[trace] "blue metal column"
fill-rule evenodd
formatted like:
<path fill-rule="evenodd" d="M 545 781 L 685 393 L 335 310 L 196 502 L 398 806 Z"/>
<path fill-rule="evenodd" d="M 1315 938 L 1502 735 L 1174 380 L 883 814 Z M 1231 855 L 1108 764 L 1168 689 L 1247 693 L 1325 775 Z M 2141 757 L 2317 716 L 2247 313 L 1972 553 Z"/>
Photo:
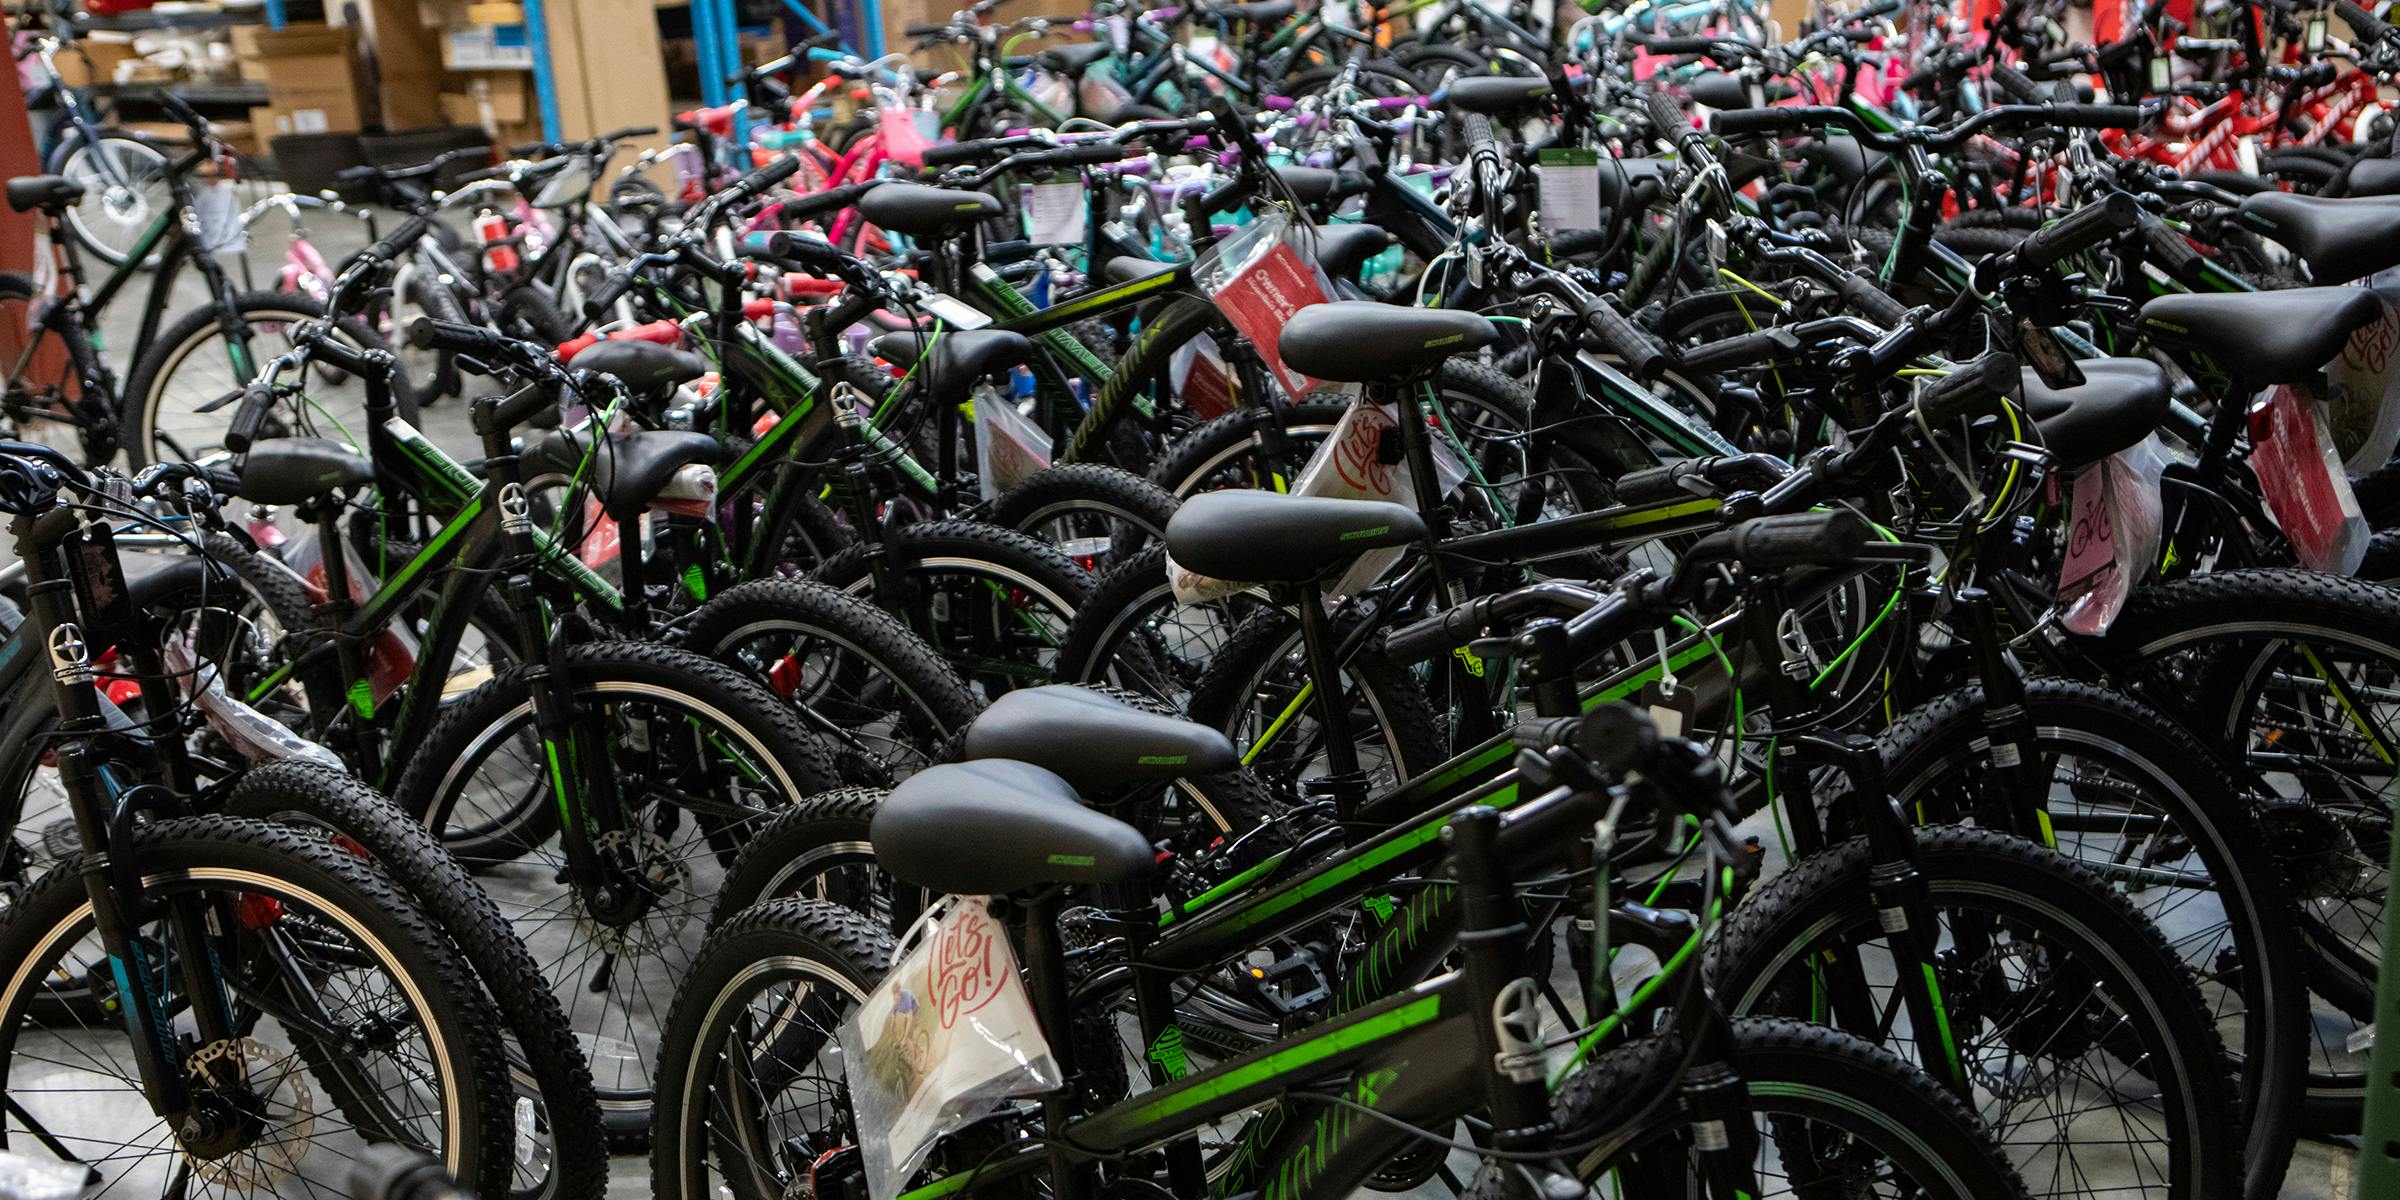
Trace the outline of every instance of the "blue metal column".
<path fill-rule="evenodd" d="M 726 79 L 735 56 L 721 40 L 723 27 L 716 13 L 721 5 L 726 9 L 729 18 L 732 0 L 691 0 L 690 12 L 700 77 L 701 97 L 704 105 L 711 107 L 723 104 L 727 99 Z"/>
<path fill-rule="evenodd" d="M 284 0 L 265 0 L 264 11 L 267 22 L 270 28 L 279 30 L 284 28 L 287 20 Z"/>
<path fill-rule="evenodd" d="M 546 0 L 523 0 L 527 37 L 532 56 L 533 78 L 545 141 L 556 142 L 562 138 L 557 93 L 544 4 Z"/>

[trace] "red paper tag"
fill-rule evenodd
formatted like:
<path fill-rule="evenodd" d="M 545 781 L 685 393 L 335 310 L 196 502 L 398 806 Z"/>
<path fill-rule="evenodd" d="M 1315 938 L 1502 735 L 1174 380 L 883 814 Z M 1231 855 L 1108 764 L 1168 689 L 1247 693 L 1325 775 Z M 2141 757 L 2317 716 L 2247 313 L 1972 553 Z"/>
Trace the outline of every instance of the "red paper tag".
<path fill-rule="evenodd" d="M 1231 323 L 1249 339 L 1257 353 L 1290 397 L 1297 399 L 1312 389 L 1316 381 L 1283 365 L 1277 342 L 1282 329 L 1299 309 L 1327 300 L 1314 271 L 1287 242 L 1279 242 L 1223 285 L 1213 298 Z"/>
<path fill-rule="evenodd" d="M 1234 406 L 1231 381 L 1213 354 L 1200 353 L 1195 355 L 1180 392 L 1180 398 L 1203 422 L 1231 412 Z"/>
<path fill-rule="evenodd" d="M 2251 463 L 2268 508 L 2305 568 L 2346 574 L 2356 566 L 2350 543 L 2363 542 L 2364 530 L 2347 478 L 2335 472 L 2327 431 L 2307 394 L 2289 385 L 2281 385 L 2248 413 L 2253 449 Z M 2361 528 L 2355 531 L 2346 528 L 2354 522 Z"/>

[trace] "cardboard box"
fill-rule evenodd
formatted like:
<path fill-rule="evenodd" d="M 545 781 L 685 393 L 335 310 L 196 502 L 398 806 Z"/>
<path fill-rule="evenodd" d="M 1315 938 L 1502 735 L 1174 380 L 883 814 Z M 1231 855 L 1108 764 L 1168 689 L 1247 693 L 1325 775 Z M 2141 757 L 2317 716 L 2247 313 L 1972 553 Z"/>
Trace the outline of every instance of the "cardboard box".
<path fill-rule="evenodd" d="M 246 27 L 252 35 L 246 40 L 267 84 L 274 123 L 261 129 L 279 133 L 353 132 L 363 128 L 365 116 L 357 70 L 352 55 L 352 30 L 320 25 L 299 25 L 280 30 Z"/>
<path fill-rule="evenodd" d="M 83 87 L 114 82 L 119 65 L 138 58 L 130 35 L 97 32 L 80 39 L 75 47 L 62 47 L 55 59 L 61 79 L 70 87 Z"/>
<path fill-rule="evenodd" d="M 448 28 L 443 33 L 442 56 L 444 65 L 451 70 L 530 70 L 534 64 L 526 26 L 511 26 L 465 26 Z"/>
<path fill-rule="evenodd" d="M 448 124 L 492 128 L 518 126 L 535 119 L 528 78 L 523 72 L 470 72 L 455 78 L 452 87 L 440 95 L 443 122 Z"/>

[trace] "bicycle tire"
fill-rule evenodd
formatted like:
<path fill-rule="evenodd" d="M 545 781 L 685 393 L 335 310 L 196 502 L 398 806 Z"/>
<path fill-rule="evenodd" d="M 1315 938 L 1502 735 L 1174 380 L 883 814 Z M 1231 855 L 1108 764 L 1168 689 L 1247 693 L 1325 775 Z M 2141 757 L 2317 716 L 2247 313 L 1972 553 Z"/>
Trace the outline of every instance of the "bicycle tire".
<path fill-rule="evenodd" d="M 2232 1127 L 2227 1059 L 2184 964 L 2151 923 L 2094 873 L 2035 843 L 1984 830 L 1945 826 L 1917 830 L 1912 860 L 1934 909 L 1990 917 L 2009 940 L 1999 959 L 1961 960 L 1963 940 L 1945 938 L 1940 999 L 1952 1022 L 1944 1035 L 1979 1025 L 1998 1040 L 1967 1049 L 1979 1114 L 2027 1178 L 2091 1177 L 2101 1169 L 2076 1165 L 2057 1139 L 2072 1139 L 2075 1122 L 2011 1104 L 2056 1098 L 2056 1089 L 2026 1088 L 2025 1072 L 2057 1081 L 2107 1079 L 2099 1091 L 2134 1111 L 2100 1134 L 2102 1154 L 2124 1148 L 2119 1136 L 2165 1146 L 2164 1195 L 2193 1200 L 2230 1200 L 2242 1180 L 2239 1153 L 2221 1131 Z M 1712 991 L 1731 1015 L 1812 1016 L 1809 968 L 1816 956 L 1888 936 L 1874 901 L 1876 858 L 1865 838 L 1854 838 L 1808 856 L 1745 897 L 1711 940 L 1707 969 Z M 2105 1036 L 2062 1030 L 2054 1040 L 2026 1020 L 2073 1022 L 2102 1005 Z M 1892 1028 L 1880 1043 L 1911 1062 L 1923 1062 L 1917 1033 Z M 2035 986 L 2053 980 L 2076 996 L 2046 1009 Z M 2023 1052 L 2027 1066 L 2006 1059 Z M 2057 1138 L 2040 1137 L 2047 1122 Z"/>
<path fill-rule="evenodd" d="M 922 591 L 931 583 L 948 582 L 934 594 L 966 596 L 975 603 L 999 588 L 1002 608 L 971 604 L 954 614 L 928 611 L 925 618 L 940 628 L 928 629 L 910 624 L 972 683 L 991 693 L 1029 682 L 1047 682 L 1053 669 L 1050 661 L 1066 625 L 1088 597 L 1093 577 L 1056 549 L 1022 533 L 979 522 L 943 520 L 902 527 L 882 542 L 856 544 L 823 563 L 812 578 L 872 602 L 891 602 L 875 594 L 874 557 L 882 553 Z"/>
<path fill-rule="evenodd" d="M 191 309 L 164 328 L 129 372 L 123 395 L 134 422 L 123 445 L 130 464 L 137 469 L 158 461 L 180 461 L 225 452 L 219 439 L 175 448 L 159 446 L 163 385 L 192 354 L 224 335 L 223 315 L 211 302 Z M 231 301 L 234 314 L 246 331 L 254 324 L 295 324 L 326 319 L 321 302 L 287 292 L 255 291 L 237 293 Z M 396 417 L 414 424 L 419 418 L 417 400 L 404 377 L 394 377 L 390 388 Z M 381 348 L 381 339 L 354 317 L 338 322 L 337 328 L 354 347 Z M 334 419 L 353 445 L 365 445 L 363 416 L 347 420 L 348 412 Z M 207 416 L 202 425 L 221 433 L 234 417 L 230 408 Z M 279 413 L 270 417 L 269 433 L 279 436 L 292 430 Z M 254 362 L 262 362 L 266 356 L 253 353 Z M 251 382 L 241 378 L 233 386 Z M 196 427 L 188 435 L 200 437 Z M 332 437 L 334 430 L 320 430 Z"/>
<path fill-rule="evenodd" d="M 247 911 L 246 921 L 280 921 L 294 904 L 315 915 L 313 938 L 342 934 L 354 961 L 381 960 L 424 1027 L 427 1042 L 422 1068 L 441 1081 L 440 1160 L 461 1183 L 498 1196 L 508 1191 L 510 1094 L 493 1011 L 450 943 L 416 905 L 374 868 L 311 833 L 270 823 L 221 817 L 185 817 L 136 828 L 112 847 L 112 854 L 141 865 L 147 890 L 172 892 L 194 887 L 235 890 L 276 903 Z M 28 891 L 0 927 L 0 949 L 14 966 L 0 984 L 0 1076 L 5 1074 L 51 958 L 74 949 L 65 943 L 89 928 L 89 897 L 79 868 L 54 871 Z M 309 1077 L 323 1087 L 324 1068 L 357 1052 L 347 1048 L 314 1048 L 294 1038 L 293 1055 L 307 1057 Z M 11 1087 L 12 1102 L 33 1103 L 28 1090 Z M 269 1030 L 254 1026 L 251 1035 L 262 1040 Z"/>
<path fill-rule="evenodd" d="M 356 854 L 360 849 L 403 890 L 446 935 L 483 986 L 517 1051 L 510 1058 L 512 1072 L 520 1061 L 541 1101 L 549 1138 L 548 1170 L 537 1187 L 515 1178 L 510 1194 L 523 1200 L 590 1200 L 606 1192 L 608 1148 L 589 1066 L 541 970 L 489 896 L 430 834 L 384 797 L 352 776 L 316 764 L 285 760 L 248 771 L 226 793 L 218 809 L 222 814 L 321 829 L 335 846 Z M 521 1165 L 528 1131 L 515 1131 Z"/>
<path fill-rule="evenodd" d="M 1295 662 L 1301 636 L 1297 615 L 1279 606 L 1268 606 L 1246 617 L 1194 684 L 1187 706 L 1188 718 L 1227 733 L 1244 752 L 1246 765 L 1255 754 L 1245 725 L 1249 704 L 1276 663 Z M 1441 763 L 1450 738 L 1414 675 L 1377 653 L 1363 652 L 1344 664 L 1346 694 L 1363 699 L 1394 772 L 1392 782 L 1412 777 Z M 1296 794 L 1306 763 L 1279 763 L 1276 768 L 1260 767 L 1271 783 Z M 1313 726 L 1316 712 L 1311 703 L 1304 721 Z M 1334 641 L 1342 641 L 1342 623 L 1336 622 Z"/>

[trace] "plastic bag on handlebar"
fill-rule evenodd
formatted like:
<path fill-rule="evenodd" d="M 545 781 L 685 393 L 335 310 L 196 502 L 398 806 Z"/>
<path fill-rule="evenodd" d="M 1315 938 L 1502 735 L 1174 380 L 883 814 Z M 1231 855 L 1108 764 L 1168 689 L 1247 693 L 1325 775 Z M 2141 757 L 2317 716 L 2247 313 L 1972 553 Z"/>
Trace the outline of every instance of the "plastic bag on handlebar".
<path fill-rule="evenodd" d="M 1293 314 L 1306 306 L 1327 301 L 1334 292 L 1330 281 L 1316 263 L 1312 235 L 1297 227 L 1281 209 L 1273 209 L 1219 242 L 1192 264 L 1192 279 L 1249 340 L 1274 379 L 1294 401 L 1317 389 L 1319 381 L 1286 366 L 1279 355 L 1278 336 Z"/>
<path fill-rule="evenodd" d="M 240 254 L 247 249 L 247 229 L 242 220 L 242 204 L 237 194 L 235 181 L 227 177 L 195 182 L 193 211 L 199 225 L 199 245 L 202 252 L 211 255 Z"/>
<path fill-rule="evenodd" d="M 2168 459 L 2162 442 L 2154 433 L 2135 445 L 2079 470 L 2071 485 L 2068 527 L 2056 596 L 2063 626 L 2076 633 L 2096 636 L 2106 633 L 2122 610 L 2136 580 L 2145 576 L 2156 562 L 2163 533 L 2161 482 Z"/>
<path fill-rule="evenodd" d="M 369 686 L 373 700 L 379 705 L 412 675 L 421 646 L 413 631 L 403 623 L 393 621 L 372 636 L 366 647 Z M 316 528 L 311 524 L 294 533 L 282 549 L 283 562 L 299 576 L 312 603 L 323 604 L 329 596 L 328 576 Z M 352 602 L 361 604 L 381 586 L 380 576 L 369 568 L 354 539 L 344 539 L 342 545 Z"/>
<path fill-rule="evenodd" d="M 162 649 L 165 669 L 179 680 L 185 694 L 209 726 L 243 758 L 262 763 L 293 759 L 315 763 L 337 770 L 345 769 L 340 758 L 325 748 L 229 694 L 217 663 L 202 661 L 193 651 L 191 643 L 196 634 L 171 635 Z"/>

